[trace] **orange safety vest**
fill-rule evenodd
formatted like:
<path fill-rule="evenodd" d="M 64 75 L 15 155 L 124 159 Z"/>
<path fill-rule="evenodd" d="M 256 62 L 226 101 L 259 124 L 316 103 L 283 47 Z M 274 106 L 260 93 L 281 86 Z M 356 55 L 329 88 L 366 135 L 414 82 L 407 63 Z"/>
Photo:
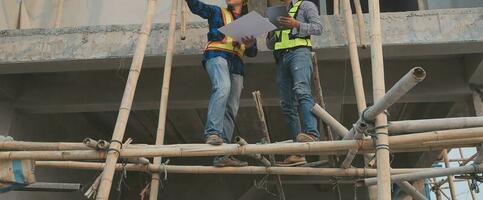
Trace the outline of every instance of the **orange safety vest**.
<path fill-rule="evenodd" d="M 237 46 L 236 47 L 234 39 L 230 37 L 225 35 L 224 39 L 221 41 L 212 41 L 208 42 L 208 44 L 205 50 L 217 50 L 226 51 L 234 54 L 240 57 L 241 59 L 244 55 L 245 49 L 246 49 L 245 45 L 240 43 L 241 44 Z M 233 16 L 231 12 L 225 8 L 221 8 L 223 18 L 224 22 L 224 26 L 234 21 Z"/>

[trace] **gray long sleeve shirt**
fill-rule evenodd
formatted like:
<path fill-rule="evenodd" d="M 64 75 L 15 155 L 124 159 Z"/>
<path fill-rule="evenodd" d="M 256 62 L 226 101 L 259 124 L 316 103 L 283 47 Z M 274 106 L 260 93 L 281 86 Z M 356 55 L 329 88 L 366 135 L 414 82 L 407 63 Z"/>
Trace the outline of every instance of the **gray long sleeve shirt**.
<path fill-rule="evenodd" d="M 300 22 L 300 29 L 295 28 L 291 31 L 293 35 L 299 37 L 305 37 L 313 35 L 322 35 L 322 25 L 320 20 L 320 16 L 317 8 L 315 4 L 309 1 L 303 1 L 295 18 L 296 20 Z M 277 40 L 277 35 L 272 33 L 272 37 L 267 37 L 266 42 L 268 48 L 272 50 L 274 49 L 274 46 Z"/>

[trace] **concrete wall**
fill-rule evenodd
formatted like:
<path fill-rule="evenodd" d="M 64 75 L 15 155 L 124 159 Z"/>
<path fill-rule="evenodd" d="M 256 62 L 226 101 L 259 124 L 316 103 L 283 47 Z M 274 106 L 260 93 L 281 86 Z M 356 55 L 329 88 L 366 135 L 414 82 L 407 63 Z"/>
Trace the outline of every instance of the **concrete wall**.
<path fill-rule="evenodd" d="M 466 8 L 479 7 L 483 7 L 483 1 L 481 0 L 427 0 L 429 10 L 430 9 L 437 9 L 456 8 Z"/>
<path fill-rule="evenodd" d="M 143 0 L 139 1 L 125 0 L 65 0 L 64 6 L 64 14 L 62 18 L 62 27 L 94 26 L 95 25 L 126 24 L 140 24 L 143 20 L 146 7 L 147 1 Z M 0 30 L 7 29 L 14 29 L 18 27 L 23 28 L 53 28 L 57 10 L 58 0 L 0 0 Z M 171 0 L 158 0 L 156 16 L 154 22 L 157 23 L 164 23 L 168 22 L 171 5 Z M 216 5 L 224 5 L 224 0 L 204 0 L 204 2 Z M 202 19 L 192 14 L 190 14 L 190 21 L 202 21 Z"/>

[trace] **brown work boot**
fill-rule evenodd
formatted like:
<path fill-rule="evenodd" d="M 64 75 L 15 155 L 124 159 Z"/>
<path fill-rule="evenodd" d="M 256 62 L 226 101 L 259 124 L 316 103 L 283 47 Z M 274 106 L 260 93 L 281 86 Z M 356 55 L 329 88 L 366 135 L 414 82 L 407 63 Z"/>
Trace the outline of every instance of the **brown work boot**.
<path fill-rule="evenodd" d="M 298 134 L 297 139 L 296 137 L 297 142 L 314 142 L 318 141 L 318 138 L 310 134 L 303 133 L 299 133 L 301 134 Z"/>
<path fill-rule="evenodd" d="M 206 139 L 206 144 L 215 145 L 213 146 L 218 146 L 224 143 L 223 139 L 217 134 L 213 134 L 209 135 Z"/>
<path fill-rule="evenodd" d="M 214 160 L 213 165 L 216 167 L 243 167 L 248 166 L 248 163 L 244 161 L 241 161 L 237 159 L 232 156 L 222 156 L 220 157 L 216 157 Z"/>
<path fill-rule="evenodd" d="M 277 166 L 286 167 L 298 166 L 306 164 L 307 162 L 305 158 L 305 156 L 301 155 L 292 155 L 288 157 L 282 162 L 281 163 L 277 163 Z"/>

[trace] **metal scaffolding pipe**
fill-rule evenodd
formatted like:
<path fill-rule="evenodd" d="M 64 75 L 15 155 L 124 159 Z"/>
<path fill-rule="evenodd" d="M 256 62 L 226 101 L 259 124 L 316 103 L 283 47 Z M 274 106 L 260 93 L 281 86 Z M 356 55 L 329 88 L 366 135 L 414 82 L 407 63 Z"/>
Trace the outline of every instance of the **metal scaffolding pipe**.
<path fill-rule="evenodd" d="M 407 181 L 400 181 L 402 182 L 397 182 L 397 184 L 403 191 L 412 196 L 414 200 L 427 200 L 427 198 L 422 194 L 412 185 Z"/>
<path fill-rule="evenodd" d="M 460 167 L 452 168 L 446 168 L 434 169 L 426 171 L 422 171 L 418 172 L 398 175 L 391 175 L 391 181 L 394 182 L 409 181 L 413 181 L 421 179 L 425 179 L 429 178 L 438 177 L 448 176 L 461 174 L 478 173 L 483 173 L 483 165 L 468 165 Z M 368 186 L 377 184 L 377 178 L 368 178 L 361 181 L 358 185 L 363 185 Z"/>

